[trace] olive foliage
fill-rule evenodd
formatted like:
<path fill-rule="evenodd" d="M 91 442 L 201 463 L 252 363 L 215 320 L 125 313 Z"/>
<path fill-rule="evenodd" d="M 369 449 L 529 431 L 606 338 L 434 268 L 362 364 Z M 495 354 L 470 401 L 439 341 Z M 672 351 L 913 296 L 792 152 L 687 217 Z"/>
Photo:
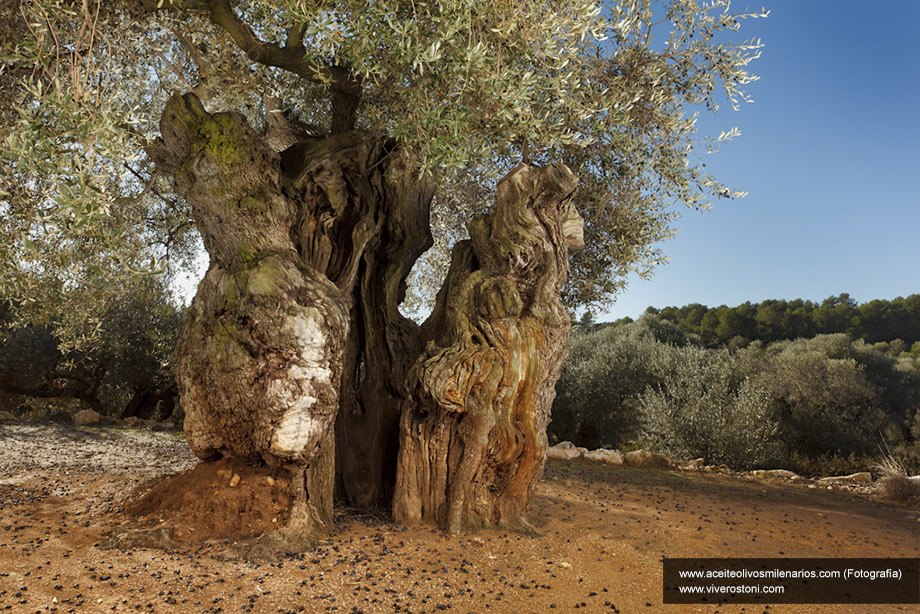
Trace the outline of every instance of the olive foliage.
<path fill-rule="evenodd" d="M 437 178 L 443 188 L 431 219 L 439 248 L 417 270 L 424 291 L 432 296 L 448 245 L 465 234 L 464 223 L 486 208 L 497 177 L 521 161 L 568 164 L 582 180 L 577 206 L 584 219 L 588 248 L 575 258 L 565 296 L 570 306 L 605 303 L 622 285 L 626 271 L 646 274 L 664 257 L 655 243 L 671 234 L 676 202 L 703 209 L 712 198 L 738 195 L 708 174 L 702 161 L 706 153 L 737 134 L 734 128 L 711 140 L 696 134 L 697 112 L 748 101 L 745 89 L 755 78 L 747 67 L 760 53 L 760 42 L 737 37 L 742 20 L 767 14 L 734 11 L 728 1 L 651 0 L 511 0 L 338 2 L 286 0 L 10 0 L 11 9 L 0 21 L 0 134 L 0 234 L 0 291 L 15 300 L 20 317 L 52 322 L 61 337 L 74 342 L 93 335 L 97 321 L 66 314 L 98 313 L 107 293 L 127 276 L 183 270 L 196 251 L 196 235 L 187 205 L 154 166 L 148 154 L 166 98 L 174 92 L 194 92 L 212 110 L 240 111 L 257 127 L 268 131 L 278 118 L 319 133 L 354 128 L 393 137 L 415 157 L 416 172 Z M 79 309 L 57 309 L 67 301 Z"/>

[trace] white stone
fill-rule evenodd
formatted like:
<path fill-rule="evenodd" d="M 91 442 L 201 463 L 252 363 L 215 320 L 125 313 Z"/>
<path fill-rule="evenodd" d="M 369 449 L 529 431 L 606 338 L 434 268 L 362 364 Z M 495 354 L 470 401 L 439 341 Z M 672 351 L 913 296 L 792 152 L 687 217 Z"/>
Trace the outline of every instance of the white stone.
<path fill-rule="evenodd" d="M 783 469 L 773 469 L 771 470 L 767 470 L 756 472 L 754 474 L 762 474 L 763 477 L 772 478 L 799 479 L 798 475 L 791 471 Z"/>
<path fill-rule="evenodd" d="M 644 450 L 638 450 L 627 453 L 624 457 L 624 464 L 631 467 L 646 469 L 667 469 L 672 466 L 672 462 L 665 456 Z"/>
<path fill-rule="evenodd" d="M 557 460 L 571 460 L 580 457 L 582 453 L 570 442 L 561 442 L 555 446 L 550 447 L 547 451 L 547 458 Z"/>
<path fill-rule="evenodd" d="M 705 459 L 701 457 L 696 459 L 684 461 L 685 460 L 677 460 L 673 462 L 678 468 L 687 470 L 694 469 L 702 470 L 705 464 Z"/>
<path fill-rule="evenodd" d="M 623 455 L 619 450 L 603 449 L 598 449 L 584 454 L 584 459 L 602 462 L 607 464 L 616 465 L 623 465 Z"/>

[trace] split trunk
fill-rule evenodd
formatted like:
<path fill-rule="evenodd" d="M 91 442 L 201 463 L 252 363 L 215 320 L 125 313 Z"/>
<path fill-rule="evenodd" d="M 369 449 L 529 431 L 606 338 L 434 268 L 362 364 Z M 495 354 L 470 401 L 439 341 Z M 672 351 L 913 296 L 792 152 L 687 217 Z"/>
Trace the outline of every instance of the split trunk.
<path fill-rule="evenodd" d="M 209 114 L 192 94 L 170 99 L 161 119 L 161 138 L 151 152 L 159 169 L 174 176 L 176 189 L 188 199 L 211 263 L 183 320 L 177 375 L 188 443 L 199 458 L 243 457 L 290 469 L 295 494 L 289 533 L 305 538 L 330 526 L 334 493 L 360 506 L 392 505 L 398 521 L 433 522 L 454 532 L 469 526 L 502 525 L 529 530 L 523 511 L 545 461 L 546 431 L 554 385 L 567 347 L 569 320 L 558 296 L 567 271 L 566 249 L 580 246 L 581 221 L 569 202 L 576 181 L 566 167 L 519 167 L 500 183 L 494 213 L 471 223 L 471 239 L 456 246 L 450 272 L 430 318 L 421 328 L 399 312 L 410 268 L 431 243 L 428 215 L 434 186 L 417 175 L 414 162 L 394 141 L 357 131 L 306 139 L 279 153 L 237 113 Z"/>

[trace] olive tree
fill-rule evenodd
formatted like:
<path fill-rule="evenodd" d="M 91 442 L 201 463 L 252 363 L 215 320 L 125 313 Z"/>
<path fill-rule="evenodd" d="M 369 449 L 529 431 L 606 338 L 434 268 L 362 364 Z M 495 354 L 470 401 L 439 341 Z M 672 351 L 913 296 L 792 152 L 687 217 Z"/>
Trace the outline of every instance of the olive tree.
<path fill-rule="evenodd" d="M 727 2 L 621 0 L 426 1 L 172 0 L 17 0 L 18 13 L 2 26 L 21 35 L 4 44 L 4 82 L 12 103 L 4 115 L 3 194 L 5 283 L 28 295 L 75 286 L 85 274 L 115 281 L 121 273 L 161 268 L 191 219 L 210 257 L 210 267 L 182 324 L 177 373 L 188 443 L 203 460 L 223 455 L 253 457 L 292 471 L 295 494 L 292 518 L 279 543 L 303 543 L 330 524 L 333 489 L 358 505 L 392 504 L 397 521 L 435 523 L 453 532 L 483 524 L 530 530 L 524 509 L 543 467 L 552 390 L 567 348 L 570 306 L 601 304 L 622 286 L 625 271 L 648 272 L 662 257 L 654 243 L 670 234 L 674 202 L 702 208 L 709 198 L 736 195 L 707 174 L 701 157 L 738 131 L 710 140 L 696 138 L 696 112 L 746 101 L 747 64 L 759 54 L 759 41 L 732 40 L 743 18 L 761 16 L 734 12 Z M 420 326 L 400 312 L 411 270 L 436 239 L 449 264 L 428 258 L 418 269 L 421 280 L 448 269 L 430 318 Z M 152 263 L 137 256 L 133 240 L 172 232 Z M 42 265 L 36 254 L 64 253 L 75 266 Z"/>

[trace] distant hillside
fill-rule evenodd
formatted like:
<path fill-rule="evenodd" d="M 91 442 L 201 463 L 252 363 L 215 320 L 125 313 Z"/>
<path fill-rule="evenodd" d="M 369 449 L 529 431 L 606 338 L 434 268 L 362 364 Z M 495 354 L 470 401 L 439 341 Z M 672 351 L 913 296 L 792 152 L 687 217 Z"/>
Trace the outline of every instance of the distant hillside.
<path fill-rule="evenodd" d="M 708 346 L 728 345 L 734 339 L 761 340 L 767 343 L 781 340 L 813 337 L 819 334 L 845 333 L 870 343 L 889 342 L 907 352 L 920 341 L 920 294 L 890 300 L 873 300 L 859 305 L 847 293 L 827 298 L 821 303 L 802 300 L 767 300 L 760 303 L 745 303 L 735 307 L 721 306 L 712 308 L 699 304 L 648 310 L 662 319 L 675 323 L 687 332 L 699 335 Z"/>

